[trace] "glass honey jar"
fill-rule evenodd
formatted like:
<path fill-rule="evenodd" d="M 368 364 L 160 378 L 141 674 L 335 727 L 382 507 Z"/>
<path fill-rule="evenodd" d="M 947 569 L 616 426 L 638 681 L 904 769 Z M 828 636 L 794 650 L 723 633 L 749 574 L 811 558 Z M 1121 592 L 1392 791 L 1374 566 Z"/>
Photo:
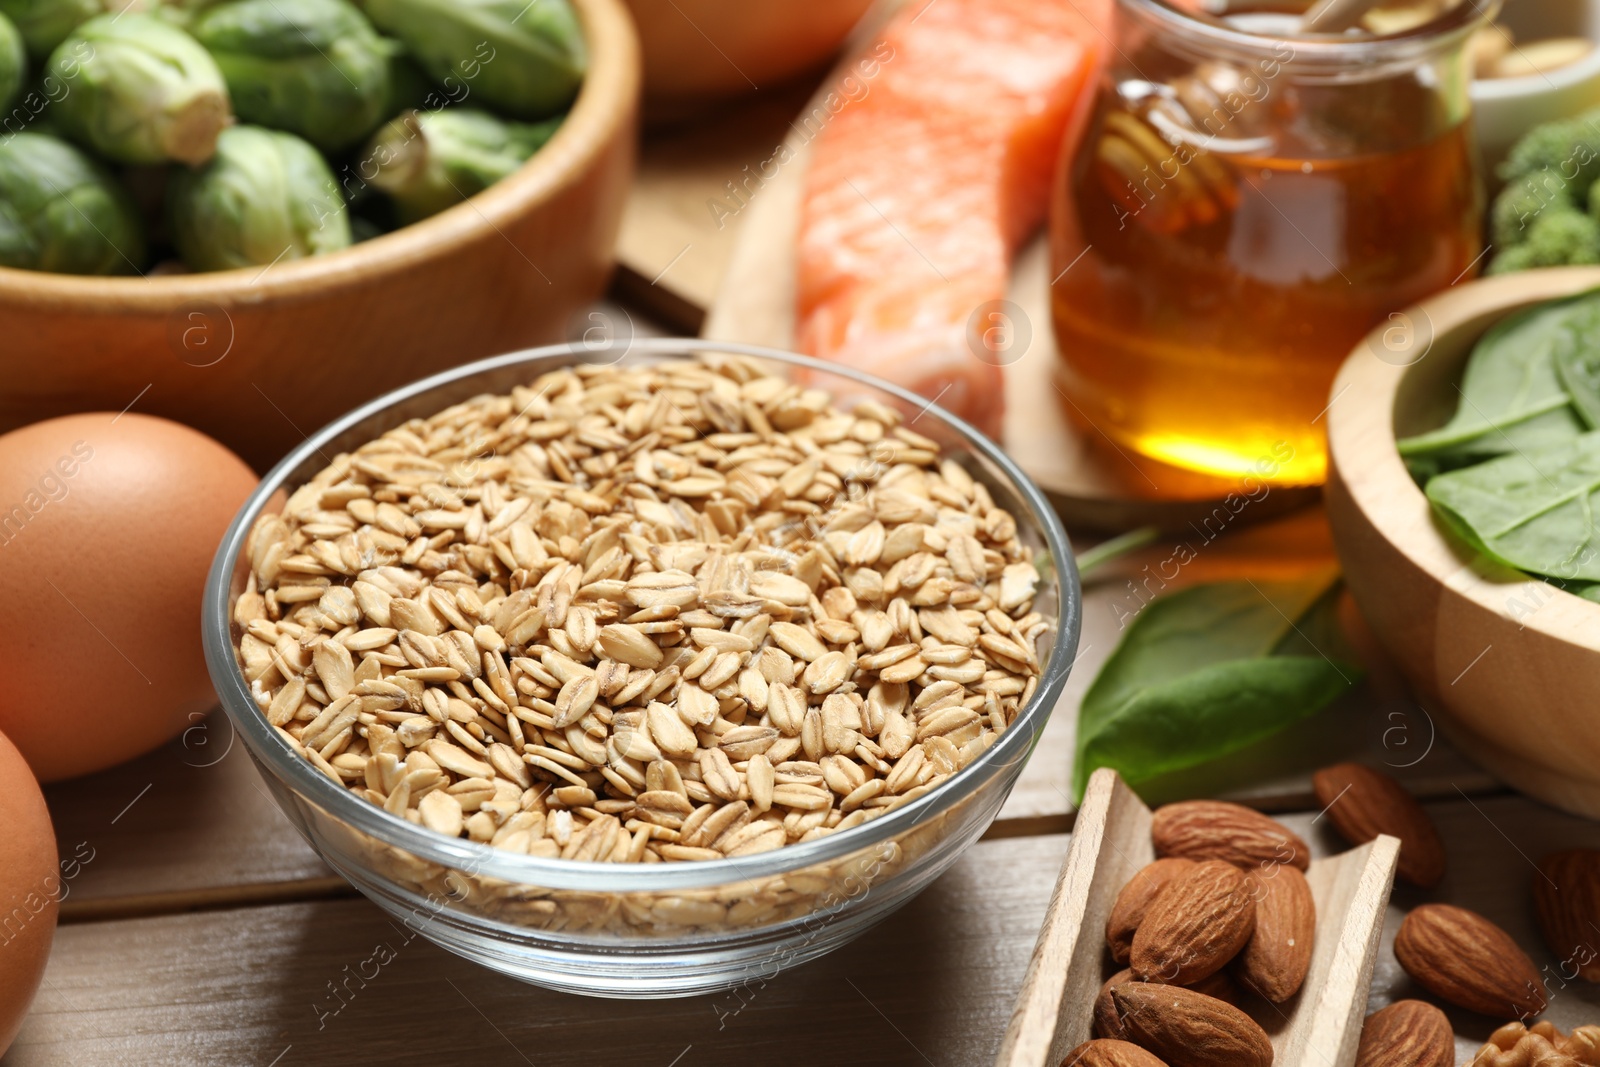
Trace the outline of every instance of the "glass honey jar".
<path fill-rule="evenodd" d="M 1431 23 L 1396 36 L 1294 35 L 1296 18 L 1262 10 L 1216 18 L 1179 9 L 1162 0 L 1115 0 L 1114 44 L 1087 130 L 1062 168 L 1051 209 L 1052 317 L 1061 357 L 1057 381 L 1068 415 L 1146 457 L 1224 478 L 1249 475 L 1279 484 L 1318 484 L 1325 478 L 1326 454 L 1322 420 L 1336 368 L 1376 323 L 1419 299 L 1475 274 L 1482 257 L 1483 190 L 1470 118 L 1468 41 L 1498 11 L 1498 2 L 1459 4 Z"/>

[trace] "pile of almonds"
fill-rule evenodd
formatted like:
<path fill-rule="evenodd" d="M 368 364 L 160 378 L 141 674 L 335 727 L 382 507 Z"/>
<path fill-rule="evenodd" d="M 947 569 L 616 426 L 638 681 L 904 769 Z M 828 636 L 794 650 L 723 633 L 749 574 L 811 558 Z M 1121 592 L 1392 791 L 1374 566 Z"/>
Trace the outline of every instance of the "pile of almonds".
<path fill-rule="evenodd" d="M 1585 1026 L 1564 1037 L 1547 1021 L 1528 1029 L 1524 1022 L 1545 1010 L 1551 999 L 1538 966 L 1505 930 L 1477 912 L 1447 904 L 1429 903 L 1412 908 L 1397 934 L 1393 948 L 1400 965 L 1419 986 L 1445 1003 L 1497 1019 L 1516 1019 L 1496 1032 L 1468 1067 L 1593 1067 L 1600 1064 L 1600 1027 Z M 1393 779 L 1357 764 L 1342 764 L 1319 771 L 1312 781 L 1331 823 L 1348 839 L 1359 844 L 1386 833 L 1401 839 L 1398 875 L 1420 888 L 1431 889 L 1442 880 L 1446 865 L 1442 841 L 1422 807 Z M 1572 850 L 1547 856 L 1534 880 L 1534 910 L 1549 947 L 1562 962 L 1560 973 L 1592 982 L 1600 978 L 1600 851 Z M 1454 1067 L 1455 1039 L 1449 1020 L 1438 1007 L 1419 1000 L 1403 1000 L 1369 1016 L 1364 1027 L 1356 1067 Z"/>
<path fill-rule="evenodd" d="M 1105 982 L 1094 1008 L 1096 1038 L 1073 1051 L 1064 1062 L 1075 1067 L 1194 1067 L 1268 1067 L 1273 1061 L 1273 1047 L 1264 1029 L 1238 1005 L 1247 990 L 1277 1005 L 1297 994 L 1310 967 L 1316 924 L 1315 902 L 1304 874 L 1311 857 L 1306 843 L 1270 818 L 1234 803 L 1195 801 L 1167 805 L 1155 811 L 1151 832 L 1158 859 L 1138 872 L 1121 891 L 1108 918 L 1106 940 L 1111 960 L 1126 967 Z"/>
<path fill-rule="evenodd" d="M 1262 814 L 1225 802 L 1193 801 L 1158 808 L 1151 827 L 1158 859 L 1136 874 L 1118 895 L 1106 927 L 1110 959 L 1123 968 L 1104 984 L 1094 1006 L 1094 1038 L 1070 1052 L 1061 1067 L 1270 1067 L 1274 1054 L 1268 1035 L 1240 1005 L 1248 993 L 1280 1005 L 1301 989 L 1311 960 L 1316 924 L 1315 904 L 1304 876 L 1310 854 L 1303 840 Z M 1396 958 L 1419 987 L 1448 1004 L 1511 1022 L 1497 1030 L 1466 1067 L 1600 1067 L 1600 1025 L 1583 1025 L 1565 1035 L 1549 1022 L 1528 1023 L 1551 1001 L 1539 969 L 1509 934 L 1482 915 L 1452 905 L 1429 903 L 1411 909 L 1395 939 Z M 1340 764 L 1316 772 L 1313 785 L 1331 825 L 1354 846 L 1387 834 L 1401 840 L 1398 876 L 1423 890 L 1437 887 L 1447 870 L 1443 842 L 1423 807 L 1392 778 L 1358 764 Z M 1564 977 L 1600 983 L 1600 851 L 1570 850 L 1546 856 L 1534 881 L 1534 914 Z M 1422 1000 L 1402 1000 L 1367 1017 L 1355 1067 L 1455 1067 L 1455 1034 L 1443 1010 Z"/>

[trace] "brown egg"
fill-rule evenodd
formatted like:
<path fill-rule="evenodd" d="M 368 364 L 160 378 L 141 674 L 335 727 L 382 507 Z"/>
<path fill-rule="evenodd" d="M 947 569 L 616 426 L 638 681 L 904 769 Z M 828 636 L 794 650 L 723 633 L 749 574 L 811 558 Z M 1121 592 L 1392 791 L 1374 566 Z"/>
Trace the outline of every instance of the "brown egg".
<path fill-rule="evenodd" d="M 0 837 L 0 1055 L 4 1054 L 19 1031 L 42 978 L 55 929 L 61 886 L 54 833 L 45 801 L 26 762 L 10 741 L 0 734 Z"/>
<path fill-rule="evenodd" d="M 0 645 L 0 731 L 10 737 L 41 781 L 49 782 L 100 770 L 141 754 L 181 732 L 216 702 L 203 659 L 199 614 L 205 577 L 225 528 L 257 482 L 244 462 L 210 438 L 177 423 L 129 412 L 74 415 L 40 422 L 0 436 Z"/>

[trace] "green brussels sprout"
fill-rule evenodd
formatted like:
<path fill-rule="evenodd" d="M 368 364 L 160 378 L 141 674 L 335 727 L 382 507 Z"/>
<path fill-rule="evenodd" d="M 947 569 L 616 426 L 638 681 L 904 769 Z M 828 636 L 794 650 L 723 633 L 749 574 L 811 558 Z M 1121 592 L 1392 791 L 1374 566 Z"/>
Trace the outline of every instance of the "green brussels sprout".
<path fill-rule="evenodd" d="M 0 265 L 24 269 L 87 275 L 136 274 L 146 254 L 140 216 L 127 193 L 104 169 L 74 145 L 45 134 L 21 132 L 0 140 Z"/>
<path fill-rule="evenodd" d="M 197 272 L 263 265 L 336 251 L 351 245 L 351 229 L 346 207 L 327 163 L 309 143 L 291 134 L 250 126 L 234 126 L 222 132 L 215 157 L 201 169 L 174 171 L 168 186 L 167 223 L 175 245 L 186 264 Z"/>
<path fill-rule="evenodd" d="M 297 133 L 324 151 L 336 151 L 360 142 L 384 121 L 391 94 L 391 63 L 400 46 L 380 36 L 360 11 L 344 0 L 234 0 L 203 12 L 193 23 L 192 34 L 208 49 L 224 74 L 235 111 L 242 121 Z"/>
<path fill-rule="evenodd" d="M 106 13 L 107 8 L 101 0 L 0 0 L 0 13 L 12 22 L 21 34 L 28 52 L 33 58 L 42 61 L 79 25 L 98 15 Z"/>
<path fill-rule="evenodd" d="M 403 42 L 430 76 L 442 85 L 449 99 L 458 104 L 475 97 L 474 102 L 516 119 L 538 120 L 564 110 L 575 96 L 587 66 L 587 48 L 576 16 L 567 0 L 366 0 L 366 12 L 379 29 Z"/>
<path fill-rule="evenodd" d="M 19 92 L 27 73 L 27 59 L 22 38 L 14 24 L 0 13 L 0 111 L 9 108 Z"/>
<path fill-rule="evenodd" d="M 219 133 L 232 119 L 223 75 L 205 49 L 189 35 L 156 15 L 134 14 L 122 16 L 99 16 L 76 29 L 51 55 L 46 73 L 71 86 L 55 107 L 60 127 L 75 140 L 114 161 L 126 163 L 158 163 L 172 160 L 198 166 L 213 155 Z"/>
<path fill-rule="evenodd" d="M 475 109 L 459 108 L 429 112 L 410 112 L 390 122 L 376 134 L 365 157 L 371 183 L 391 197 L 401 221 L 406 224 L 431 216 L 485 189 L 513 172 L 547 142 L 561 122 L 560 117 L 535 124 L 509 122 Z"/>

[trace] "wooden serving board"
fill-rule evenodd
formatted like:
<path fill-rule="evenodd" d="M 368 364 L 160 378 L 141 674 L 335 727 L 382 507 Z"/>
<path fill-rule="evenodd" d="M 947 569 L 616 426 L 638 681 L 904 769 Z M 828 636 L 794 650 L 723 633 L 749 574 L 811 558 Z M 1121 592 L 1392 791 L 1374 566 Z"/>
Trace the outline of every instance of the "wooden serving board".
<path fill-rule="evenodd" d="M 1021 312 L 1014 334 L 1020 347 L 1025 332 L 1029 341 L 1004 369 L 1006 413 L 1002 445 L 1051 497 L 1067 522 L 1112 531 L 1152 523 L 1171 529 L 1210 515 L 1238 483 L 1168 466 L 1135 455 L 1099 432 L 1081 429 L 1067 418 L 1065 398 L 1053 377 L 1058 356 L 1051 325 L 1049 298 L 1051 275 L 1047 242 L 1041 235 L 1017 257 L 1008 298 Z M 717 294 L 701 330 L 703 337 L 793 349 L 795 345 L 796 244 L 811 137 L 795 127 L 784 142 L 791 156 L 752 194 L 737 216 L 738 229 Z M 1279 514 L 1314 499 L 1315 490 L 1287 489 L 1272 493 L 1249 515 L 1252 520 Z M 829 77 L 806 108 L 818 107 L 835 81 Z"/>
<path fill-rule="evenodd" d="M 1105 928 L 1115 900 L 1130 878 L 1156 857 L 1151 840 L 1151 812 L 1112 770 L 1096 771 L 998 1058 L 996 1067 L 1053 1067 L 1092 1035 L 1092 1007 L 1105 978 Z M 1259 1020 L 1273 1039 L 1276 1067 L 1352 1067 L 1399 853 L 1399 840 L 1383 835 L 1367 845 L 1313 861 L 1306 876 L 1317 905 L 1316 943 L 1310 969 L 1299 995 Z"/>

